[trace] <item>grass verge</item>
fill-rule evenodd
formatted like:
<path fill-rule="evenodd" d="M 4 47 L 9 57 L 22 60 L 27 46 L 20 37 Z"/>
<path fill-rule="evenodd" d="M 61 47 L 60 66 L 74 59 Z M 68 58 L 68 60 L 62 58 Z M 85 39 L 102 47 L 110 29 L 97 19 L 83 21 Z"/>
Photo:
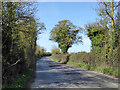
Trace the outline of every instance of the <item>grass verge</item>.
<path fill-rule="evenodd" d="M 6 85 L 2 85 L 2 87 L 3 89 L 8 88 L 23 88 L 25 84 L 26 84 L 28 80 L 31 76 L 33 71 L 33 69 L 29 69 L 29 70 L 25 72 L 22 74 L 18 75 L 17 79 L 15 81 L 14 80 L 12 84 Z"/>
<path fill-rule="evenodd" d="M 88 70 L 96 71 L 109 75 L 115 76 L 116 77 L 120 77 L 120 71 L 119 70 L 115 70 L 111 68 L 104 68 L 96 66 L 91 66 L 86 64 L 82 64 L 73 62 L 68 62 L 67 64 L 74 66 L 80 67 Z"/>
<path fill-rule="evenodd" d="M 85 64 L 78 63 L 72 62 L 67 62 L 68 65 L 71 65 L 76 67 L 80 67 L 87 70 L 97 71 L 105 74 L 110 75 L 117 77 L 120 77 L 120 70 L 115 70 L 111 68 L 104 68 L 96 66 L 93 66 Z M 53 60 L 58 62 L 58 60 L 56 60 L 51 56 L 49 57 L 53 59 Z M 62 63 L 62 62 L 63 61 L 59 62 Z"/>
<path fill-rule="evenodd" d="M 54 59 L 51 55 L 50 58 L 57 62 L 59 62 L 59 60 Z"/>

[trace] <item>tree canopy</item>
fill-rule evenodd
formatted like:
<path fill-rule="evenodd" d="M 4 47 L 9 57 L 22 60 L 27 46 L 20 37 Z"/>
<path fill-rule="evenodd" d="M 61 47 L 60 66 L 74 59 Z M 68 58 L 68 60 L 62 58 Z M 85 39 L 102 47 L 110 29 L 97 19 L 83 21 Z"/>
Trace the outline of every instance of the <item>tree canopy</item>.
<path fill-rule="evenodd" d="M 59 21 L 58 24 L 54 25 L 56 26 L 51 30 L 51 33 L 50 40 L 52 40 L 58 43 L 59 48 L 61 49 L 62 53 L 67 53 L 68 49 L 71 47 L 72 47 L 73 44 L 80 42 L 82 42 L 82 38 L 79 34 L 79 32 L 81 29 L 81 28 L 74 25 L 68 20 L 61 20 L 63 21 Z"/>
<path fill-rule="evenodd" d="M 97 13 L 100 18 L 95 22 L 90 24 L 87 24 L 85 28 L 86 28 L 88 37 L 90 38 L 92 46 L 92 48 L 91 52 L 95 52 L 95 54 L 101 57 L 104 61 L 102 61 L 106 64 L 104 65 L 109 65 L 111 68 L 111 66 L 114 67 L 118 67 L 118 63 L 119 59 L 118 57 L 119 53 L 118 55 L 119 48 L 120 36 L 119 32 L 120 34 L 119 20 L 120 16 L 119 18 L 118 8 L 119 6 L 118 2 L 113 2 L 114 0 L 111 2 L 99 2 L 98 4 Z"/>

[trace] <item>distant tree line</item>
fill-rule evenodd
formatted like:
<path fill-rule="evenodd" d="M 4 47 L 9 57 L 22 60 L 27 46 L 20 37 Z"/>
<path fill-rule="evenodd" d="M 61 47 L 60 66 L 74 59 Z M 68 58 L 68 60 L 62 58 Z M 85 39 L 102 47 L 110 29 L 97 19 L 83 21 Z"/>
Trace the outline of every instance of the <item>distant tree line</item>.
<path fill-rule="evenodd" d="M 41 47 L 37 45 L 36 47 L 36 51 L 35 52 L 36 58 L 40 59 L 41 57 L 46 56 L 51 56 L 51 52 L 46 52 L 45 48 Z"/>

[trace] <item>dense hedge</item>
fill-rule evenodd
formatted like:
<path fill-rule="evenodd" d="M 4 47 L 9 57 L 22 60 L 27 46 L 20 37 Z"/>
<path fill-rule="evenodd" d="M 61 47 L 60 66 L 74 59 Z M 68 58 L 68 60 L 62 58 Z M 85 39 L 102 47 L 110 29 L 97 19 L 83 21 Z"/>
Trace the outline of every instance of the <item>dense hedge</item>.
<path fill-rule="evenodd" d="M 71 55 L 67 54 L 52 54 L 53 57 L 51 57 L 59 62 L 63 63 L 67 63 L 69 60 L 69 56 Z"/>
<path fill-rule="evenodd" d="M 36 19 L 34 18 L 34 14 L 35 10 L 33 6 L 36 3 L 28 2 L 2 2 L 2 84 L 7 85 L 11 84 L 15 80 L 16 80 L 18 76 L 25 72 L 27 72 L 31 67 L 34 71 L 35 68 L 36 58 L 35 50 L 36 52 L 36 45 L 37 35 L 39 34 L 40 30 L 44 29 L 44 25 L 42 23 L 38 23 Z M 36 29 L 39 28 L 41 29 Z"/>
<path fill-rule="evenodd" d="M 65 54 L 66 55 L 62 54 L 54 54 L 52 55 L 54 59 L 56 59 L 63 62 L 68 61 L 78 63 L 91 65 L 96 66 L 100 66 L 106 68 L 111 68 L 118 69 L 119 67 L 119 55 L 117 51 L 117 48 L 114 52 L 113 56 L 111 56 L 109 55 L 108 59 L 107 59 L 103 57 L 99 54 L 96 54 L 93 52 L 88 53 L 84 52 L 79 53 Z M 114 57 L 112 61 L 111 58 L 113 57 Z M 114 59 L 114 63 L 113 61 Z M 70 60 L 67 60 L 68 59 Z"/>
<path fill-rule="evenodd" d="M 114 53 L 113 56 L 111 56 L 109 55 L 108 59 L 104 58 L 103 58 L 101 54 L 96 54 L 93 52 L 88 53 L 84 52 L 77 53 L 67 54 L 53 54 L 52 57 L 53 59 L 58 61 L 62 63 L 72 64 L 79 67 L 83 67 L 89 70 L 95 70 L 108 74 L 118 76 L 120 73 L 118 70 L 119 68 L 119 55 L 117 50 L 119 49 L 114 49 L 116 50 L 112 52 Z M 113 57 L 115 58 L 113 58 L 114 60 L 114 64 L 113 62 L 112 64 L 113 60 L 110 59 Z"/>

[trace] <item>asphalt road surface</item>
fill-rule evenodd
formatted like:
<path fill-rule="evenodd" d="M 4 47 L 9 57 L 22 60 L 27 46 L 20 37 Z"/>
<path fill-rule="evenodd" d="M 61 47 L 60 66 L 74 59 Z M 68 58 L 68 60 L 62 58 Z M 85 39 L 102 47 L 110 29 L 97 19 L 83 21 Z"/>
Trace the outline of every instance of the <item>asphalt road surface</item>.
<path fill-rule="evenodd" d="M 41 59 L 37 61 L 36 66 L 36 76 L 32 84 L 31 83 L 31 88 L 118 88 L 118 80 L 119 79 L 115 78 L 99 73 L 97 73 L 92 71 L 84 70 L 76 67 L 68 66 L 70 65 L 61 64 L 52 60 L 52 59 L 48 57 L 45 57 L 41 58 Z"/>

